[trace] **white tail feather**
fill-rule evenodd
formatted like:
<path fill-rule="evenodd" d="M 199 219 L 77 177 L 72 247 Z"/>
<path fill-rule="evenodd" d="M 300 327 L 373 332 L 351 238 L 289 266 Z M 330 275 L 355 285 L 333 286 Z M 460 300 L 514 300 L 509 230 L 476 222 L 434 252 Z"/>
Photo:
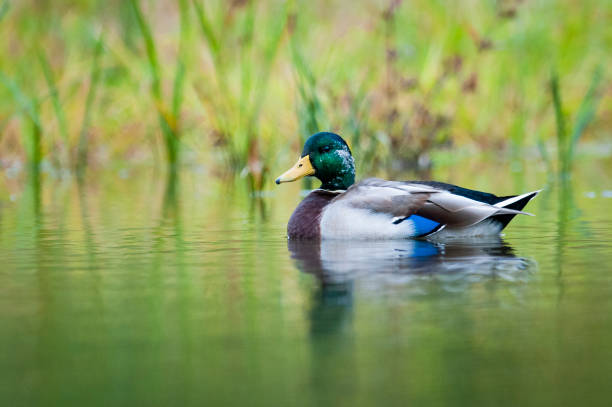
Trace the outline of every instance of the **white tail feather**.
<path fill-rule="evenodd" d="M 500 208 L 503 208 L 522 199 L 523 199 L 530 195 L 534 195 L 530 198 L 530 200 L 532 199 L 539 194 L 542 190 L 541 188 L 540 190 L 534 191 L 513 197 L 497 203 L 493 205 Z M 536 216 L 534 215 L 529 213 L 523 212 L 523 214 L 526 214 L 532 216 Z"/>

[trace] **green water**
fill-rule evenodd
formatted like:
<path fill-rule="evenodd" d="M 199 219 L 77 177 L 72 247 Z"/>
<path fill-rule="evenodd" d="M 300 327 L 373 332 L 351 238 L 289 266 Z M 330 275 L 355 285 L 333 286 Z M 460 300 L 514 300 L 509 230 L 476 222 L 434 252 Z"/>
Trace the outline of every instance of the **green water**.
<path fill-rule="evenodd" d="M 545 173 L 512 174 L 509 168 L 499 166 L 440 169 L 435 178 L 505 194 L 547 187 L 526 209 L 538 215 L 514 220 L 502 238 L 431 244 L 424 242 L 337 242 L 288 244 L 283 232 L 288 218 L 299 199 L 299 184 L 272 188 L 257 199 L 249 195 L 243 181 L 225 182 L 198 171 L 185 171 L 171 187 L 158 172 L 110 171 L 92 176 L 84 185 L 43 174 L 40 184 L 3 172 L 0 190 L 0 398 L 2 406 L 337 405 L 509 405 L 609 405 L 612 394 L 612 169 L 609 160 L 590 160 L 566 183 L 549 182 Z"/>

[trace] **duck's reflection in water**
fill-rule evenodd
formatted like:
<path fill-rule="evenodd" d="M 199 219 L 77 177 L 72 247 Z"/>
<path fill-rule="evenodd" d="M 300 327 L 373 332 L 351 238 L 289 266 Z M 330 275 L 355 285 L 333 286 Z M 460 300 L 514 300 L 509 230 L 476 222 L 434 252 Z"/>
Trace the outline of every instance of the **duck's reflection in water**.
<path fill-rule="evenodd" d="M 344 241 L 338 240 L 306 241 L 288 240 L 288 247 L 299 270 L 317 277 L 320 288 L 314 295 L 311 319 L 313 330 L 326 329 L 340 325 L 341 320 L 352 305 L 355 285 L 359 285 L 359 295 L 385 296 L 392 293 L 399 298 L 444 292 L 451 293 L 463 292 L 476 284 L 490 284 L 494 286 L 500 282 L 523 283 L 529 280 L 535 269 L 535 261 L 516 256 L 512 248 L 500 236 L 486 238 L 468 239 L 438 243 L 414 240 L 376 241 Z"/>
<path fill-rule="evenodd" d="M 419 279 L 425 276 L 430 279 L 451 277 L 472 282 L 479 276 L 483 278 L 500 278 L 506 280 L 522 280 L 529 277 L 529 270 L 534 263 L 530 260 L 515 256 L 512 248 L 500 237 L 496 237 L 434 243 L 428 241 L 412 240 L 376 241 L 348 241 L 334 240 L 312 241 L 288 241 L 289 250 L 300 271 L 315 275 L 323 286 L 336 283 L 342 283 L 359 279 L 387 281 L 402 281 Z"/>
<path fill-rule="evenodd" d="M 380 332 L 395 332 L 396 328 L 384 326 L 389 316 L 384 310 L 394 315 L 390 320 L 397 321 L 397 308 L 427 297 L 429 317 L 440 319 L 437 323 L 443 324 L 442 319 L 435 316 L 436 309 L 448 309 L 449 304 L 457 303 L 453 300 L 445 302 L 445 298 L 459 296 L 474 290 L 477 296 L 465 295 L 467 305 L 475 297 L 485 301 L 503 301 L 509 297 L 500 294 L 500 287 L 508 288 L 520 297 L 520 287 L 531 278 L 535 269 L 535 262 L 516 256 L 509 245 L 498 237 L 493 239 L 438 243 L 411 240 L 399 241 L 289 241 L 288 247 L 299 271 L 317 276 L 318 289 L 314 290 L 311 306 L 308 311 L 312 363 L 310 383 L 313 389 L 325 389 L 329 381 L 342 391 L 351 392 L 359 379 L 359 367 L 358 348 L 364 349 L 363 342 L 371 340 L 355 333 L 353 321 L 356 317 L 353 304 L 359 301 L 361 316 L 381 314 L 380 321 L 360 322 L 369 326 L 379 325 Z M 456 308 L 451 315 L 450 329 L 471 329 L 469 306 Z M 411 320 L 409 309 L 419 309 L 421 313 L 424 308 L 407 306 L 405 317 Z M 331 404 L 325 397 L 325 392 L 320 392 L 320 404 Z M 393 343 L 378 340 L 371 339 L 372 343 Z M 419 330 L 418 325 L 410 329 Z"/>

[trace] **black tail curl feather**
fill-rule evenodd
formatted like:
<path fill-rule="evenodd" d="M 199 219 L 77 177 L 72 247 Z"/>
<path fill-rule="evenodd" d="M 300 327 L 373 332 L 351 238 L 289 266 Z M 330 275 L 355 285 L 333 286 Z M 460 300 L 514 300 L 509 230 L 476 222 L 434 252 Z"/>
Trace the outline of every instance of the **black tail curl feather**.
<path fill-rule="evenodd" d="M 505 208 L 517 210 L 522 210 L 530 200 L 538 194 L 538 190 L 532 193 L 517 201 L 503 207 Z M 506 214 L 502 215 L 496 215 L 489 218 L 501 224 L 502 229 L 506 227 L 507 225 L 516 215 L 512 214 Z M 500 202 L 504 200 L 511 198 L 515 196 L 510 196 L 502 198 Z"/>

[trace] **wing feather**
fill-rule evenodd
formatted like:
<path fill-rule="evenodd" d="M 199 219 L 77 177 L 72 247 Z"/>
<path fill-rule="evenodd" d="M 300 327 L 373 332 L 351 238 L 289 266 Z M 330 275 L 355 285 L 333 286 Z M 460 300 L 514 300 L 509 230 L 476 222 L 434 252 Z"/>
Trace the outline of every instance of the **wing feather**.
<path fill-rule="evenodd" d="M 364 209 L 378 213 L 386 214 L 393 218 L 398 217 L 406 217 L 415 213 L 424 206 L 432 193 L 438 193 L 434 189 L 427 187 L 408 185 L 398 182 L 387 181 L 374 178 L 370 178 L 363 181 L 350 187 L 345 193 L 333 200 L 357 209 Z"/>
<path fill-rule="evenodd" d="M 513 214 L 529 214 L 524 212 L 492 205 L 478 201 L 427 185 L 404 182 L 390 181 L 374 178 L 370 178 L 353 185 L 344 193 L 333 199 L 357 209 L 365 209 L 377 213 L 386 214 L 392 218 L 405 217 L 416 214 L 452 227 L 468 227 L 494 215 Z"/>

